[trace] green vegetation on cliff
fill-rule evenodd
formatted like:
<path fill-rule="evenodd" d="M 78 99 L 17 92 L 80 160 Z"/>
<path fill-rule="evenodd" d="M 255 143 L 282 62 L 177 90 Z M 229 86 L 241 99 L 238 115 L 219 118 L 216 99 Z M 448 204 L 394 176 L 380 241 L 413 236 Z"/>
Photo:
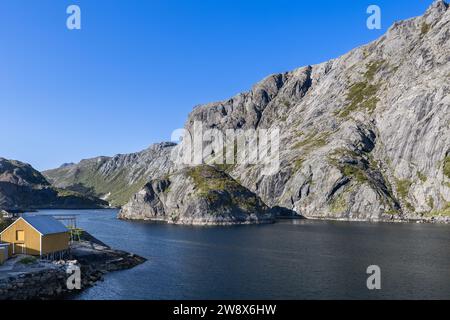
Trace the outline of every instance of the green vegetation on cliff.
<path fill-rule="evenodd" d="M 380 85 L 379 83 L 372 83 L 376 75 L 381 69 L 385 63 L 384 59 L 370 62 L 366 66 L 366 71 L 364 74 L 364 80 L 353 84 L 350 87 L 347 96 L 347 104 L 345 108 L 338 114 L 339 117 L 344 118 L 348 117 L 351 113 L 359 110 L 366 111 L 371 114 L 375 109 L 380 99 L 376 96 L 378 92 Z"/>
<path fill-rule="evenodd" d="M 430 24 L 428 24 L 425 22 L 423 22 L 421 26 L 421 36 L 423 36 L 427 34 L 431 28 Z"/>
<path fill-rule="evenodd" d="M 226 205 L 232 204 L 245 210 L 249 210 L 257 208 L 262 208 L 263 205 L 255 194 L 252 193 L 227 174 L 211 166 L 203 165 L 199 165 L 199 166 L 188 168 L 187 174 L 192 180 L 197 190 L 195 194 L 212 202 L 221 202 Z"/>
<path fill-rule="evenodd" d="M 10 211 L 22 211 L 38 209 L 48 209 L 52 208 L 65 209 L 86 209 L 107 207 L 107 203 L 93 196 L 87 196 L 76 192 L 53 187 L 49 183 L 44 176 L 28 164 L 17 161 L 0 158 L 0 209 L 4 209 Z"/>
<path fill-rule="evenodd" d="M 448 155 L 444 158 L 444 173 L 446 177 L 450 179 L 450 154 Z"/>
<path fill-rule="evenodd" d="M 122 206 L 152 178 L 166 174 L 170 165 L 170 153 L 174 144 L 172 143 L 159 143 L 151 146 L 143 151 L 135 153 L 117 155 L 113 157 L 100 157 L 83 160 L 77 164 L 73 164 L 50 170 L 43 172 L 46 178 L 56 187 L 74 191 L 84 195 L 98 197 L 106 200 L 113 206 Z"/>

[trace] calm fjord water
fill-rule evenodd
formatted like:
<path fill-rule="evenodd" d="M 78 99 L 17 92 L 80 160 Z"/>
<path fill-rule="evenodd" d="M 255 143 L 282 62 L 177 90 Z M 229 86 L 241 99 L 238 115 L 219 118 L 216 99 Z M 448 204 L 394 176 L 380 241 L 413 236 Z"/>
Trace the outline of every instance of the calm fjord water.
<path fill-rule="evenodd" d="M 442 225 L 326 222 L 322 221 L 281 221 L 272 225 L 221 227 L 190 227 L 161 224 L 121 221 L 116 219 L 117 210 L 88 210 L 78 211 L 49 210 L 40 212 L 45 214 L 77 213 L 79 226 L 113 247 L 135 253 L 148 258 L 147 262 L 133 269 L 107 274 L 104 281 L 78 295 L 76 299 L 450 299 L 450 226 Z M 369 291 L 366 286 L 366 268 L 370 265 L 380 265 L 382 273 L 382 289 L 378 291 Z"/>

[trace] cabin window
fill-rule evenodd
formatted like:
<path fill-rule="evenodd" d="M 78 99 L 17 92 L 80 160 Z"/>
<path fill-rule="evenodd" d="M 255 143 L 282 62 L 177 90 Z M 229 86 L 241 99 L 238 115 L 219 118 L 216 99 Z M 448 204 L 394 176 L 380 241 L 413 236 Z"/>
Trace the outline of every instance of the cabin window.
<path fill-rule="evenodd" d="M 25 234 L 23 230 L 17 230 L 16 233 L 16 241 L 22 241 L 26 240 L 23 238 L 25 238 Z"/>

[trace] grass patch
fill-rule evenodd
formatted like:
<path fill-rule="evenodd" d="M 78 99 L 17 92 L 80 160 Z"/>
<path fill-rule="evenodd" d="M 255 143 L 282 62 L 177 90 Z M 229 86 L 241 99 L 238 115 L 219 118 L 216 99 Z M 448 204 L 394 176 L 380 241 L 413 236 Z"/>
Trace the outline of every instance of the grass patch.
<path fill-rule="evenodd" d="M 410 190 L 412 183 L 413 182 L 408 179 L 404 179 L 400 180 L 396 180 L 397 189 L 398 197 L 402 199 L 405 206 L 408 210 L 414 212 L 415 208 L 407 201 L 408 199 L 409 190 Z"/>
<path fill-rule="evenodd" d="M 34 264 L 37 260 L 35 257 L 28 256 L 30 257 L 25 257 L 18 261 L 20 263 L 26 265 Z"/>
<path fill-rule="evenodd" d="M 450 202 L 448 202 L 444 205 L 443 209 L 439 210 L 434 210 L 427 214 L 429 216 L 439 216 L 446 217 L 450 216 Z"/>
<path fill-rule="evenodd" d="M 364 183 L 368 181 L 368 179 L 363 169 L 360 168 L 352 165 L 348 165 L 346 164 L 341 170 L 342 174 L 347 177 L 350 178 L 354 179 L 360 183 Z"/>
<path fill-rule="evenodd" d="M 82 197 L 83 195 L 75 191 L 70 190 L 66 189 L 62 189 L 58 188 L 56 190 L 59 197 Z"/>
<path fill-rule="evenodd" d="M 305 160 L 302 158 L 298 158 L 300 159 L 295 160 L 294 165 L 294 170 L 295 172 L 299 171 L 302 167 Z"/>
<path fill-rule="evenodd" d="M 351 158 L 352 160 L 359 159 L 361 156 L 354 151 L 342 148 L 335 149 L 329 156 L 328 159 L 329 163 L 333 165 L 338 168 L 341 172 L 343 176 L 347 177 L 360 183 L 360 184 L 368 182 L 369 180 L 366 174 L 366 169 L 355 164 L 346 163 L 348 162 L 343 163 L 339 160 L 344 160 L 344 158 Z"/>
<path fill-rule="evenodd" d="M 305 161 L 304 157 L 314 150 L 318 149 L 327 145 L 328 143 L 328 138 L 331 133 L 325 132 L 319 134 L 317 133 L 311 133 L 304 137 L 301 141 L 297 142 L 294 146 L 295 149 L 300 149 L 302 152 L 302 157 L 295 160 L 294 164 L 294 168 L 295 172 L 299 170 L 302 166 L 304 161 Z M 304 133 L 300 133 L 296 136 L 300 137 L 304 136 Z"/>
<path fill-rule="evenodd" d="M 418 175 L 419 178 L 424 184 L 427 180 L 427 176 L 422 173 L 423 172 L 418 171 L 417 175 Z"/>
<path fill-rule="evenodd" d="M 312 133 L 307 136 L 301 141 L 295 144 L 294 147 L 296 149 L 303 149 L 304 153 L 308 153 L 313 150 L 324 146 L 328 144 L 327 137 L 328 139 L 329 133 L 324 132 L 326 133 L 319 133 L 321 134 L 313 133 Z"/>
<path fill-rule="evenodd" d="M 450 179 L 450 155 L 447 155 L 444 159 L 444 168 L 443 166 L 444 174 L 445 176 Z"/>
<path fill-rule="evenodd" d="M 188 176 L 191 177 L 195 185 L 199 192 L 204 193 L 212 190 L 217 191 L 222 191 L 230 187 L 234 187 L 234 183 L 230 183 L 230 178 L 223 173 L 220 172 L 211 167 L 201 165 L 189 169 Z"/>
<path fill-rule="evenodd" d="M 366 71 L 364 74 L 364 81 L 358 82 L 350 86 L 349 91 L 347 95 L 347 105 L 338 115 L 339 117 L 344 118 L 348 117 L 351 113 L 360 110 L 365 110 L 371 114 L 375 109 L 379 101 L 379 100 L 376 96 L 379 88 L 379 84 L 374 84 L 370 83 L 374 80 L 376 74 L 380 71 L 382 67 L 385 63 L 385 60 L 379 60 L 370 62 L 366 66 Z"/>
<path fill-rule="evenodd" d="M 344 118 L 348 117 L 351 113 L 361 109 L 364 109 L 371 113 L 374 111 L 379 101 L 379 99 L 375 96 L 378 90 L 378 86 L 370 84 L 366 81 L 364 82 L 359 82 L 352 85 L 349 90 L 347 97 L 347 101 L 348 105 L 340 112 L 339 117 Z"/>
<path fill-rule="evenodd" d="M 431 28 L 431 25 L 426 23 L 427 22 L 423 22 L 421 26 L 421 36 L 423 36 L 427 34 Z"/>
<path fill-rule="evenodd" d="M 432 209 L 434 209 L 434 201 L 433 197 L 430 196 L 427 201 L 428 206 Z"/>
<path fill-rule="evenodd" d="M 385 211 L 386 214 L 394 216 L 398 216 L 399 212 L 399 211 L 391 207 L 389 210 Z"/>
<path fill-rule="evenodd" d="M 343 195 L 341 194 L 334 198 L 330 206 L 331 212 L 336 214 L 344 212 L 347 208 L 347 203 Z"/>
<path fill-rule="evenodd" d="M 405 201 L 405 207 L 410 211 L 415 212 L 415 208 L 407 201 Z"/>
<path fill-rule="evenodd" d="M 397 187 L 397 192 L 399 196 L 403 199 L 406 199 L 408 196 L 410 188 L 412 184 L 412 182 L 411 181 L 407 179 L 402 179 L 404 180 L 398 180 L 396 181 Z"/>
<path fill-rule="evenodd" d="M 245 188 L 232 178 L 225 173 L 217 170 L 213 167 L 204 165 L 202 165 L 187 169 L 187 174 L 193 181 L 196 188 L 195 194 L 198 196 L 208 200 L 221 206 L 233 204 L 233 205 L 247 211 L 262 211 L 264 205 L 257 196 Z"/>
<path fill-rule="evenodd" d="M 381 68 L 385 63 L 385 60 L 376 60 L 378 61 L 373 61 L 366 65 L 367 69 L 367 70 L 364 75 L 367 80 L 371 81 L 373 80 L 375 75 L 378 73 Z"/>

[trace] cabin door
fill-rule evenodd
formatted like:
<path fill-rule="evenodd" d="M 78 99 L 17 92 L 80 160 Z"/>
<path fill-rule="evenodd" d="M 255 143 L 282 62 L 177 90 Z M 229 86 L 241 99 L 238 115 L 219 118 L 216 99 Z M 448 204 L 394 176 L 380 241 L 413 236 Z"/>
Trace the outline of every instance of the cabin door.
<path fill-rule="evenodd" d="M 26 254 L 26 248 L 25 244 L 21 243 L 17 243 L 16 242 L 15 247 L 14 253 L 17 254 Z"/>

